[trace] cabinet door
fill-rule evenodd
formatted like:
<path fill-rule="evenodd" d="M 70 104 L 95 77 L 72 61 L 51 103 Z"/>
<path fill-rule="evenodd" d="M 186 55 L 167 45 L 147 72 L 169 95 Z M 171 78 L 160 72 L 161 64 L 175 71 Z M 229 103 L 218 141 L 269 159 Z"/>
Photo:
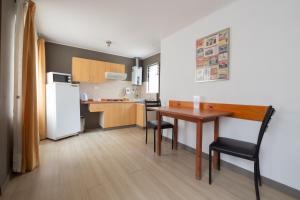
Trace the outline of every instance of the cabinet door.
<path fill-rule="evenodd" d="M 136 124 L 136 103 L 123 103 L 123 114 L 122 112 L 124 122 L 123 123 L 127 125 L 134 124 Z"/>
<path fill-rule="evenodd" d="M 136 123 L 138 126 L 145 127 L 145 109 L 144 104 L 140 103 L 137 103 L 136 106 L 137 107 L 136 110 L 137 110 L 136 113 Z"/>
<path fill-rule="evenodd" d="M 121 119 L 122 121 L 122 115 L 121 117 L 120 109 L 121 105 L 117 103 L 106 103 L 105 106 L 106 107 L 104 113 L 103 118 L 104 116 L 104 121 L 103 128 L 109 128 L 113 127 L 122 126 L 123 125 Z"/>
<path fill-rule="evenodd" d="M 108 72 L 112 72 L 112 63 L 106 62 L 105 63 L 105 71 Z"/>
<path fill-rule="evenodd" d="M 121 73 L 125 73 L 125 65 L 121 64 L 117 64 L 113 63 L 112 66 L 113 66 L 112 69 L 114 72 Z"/>
<path fill-rule="evenodd" d="M 124 64 L 108 63 L 107 61 L 106 66 L 106 71 L 109 72 L 124 73 L 125 73 L 125 66 Z"/>
<path fill-rule="evenodd" d="M 91 68 L 89 78 L 89 82 L 94 83 L 101 83 L 105 81 L 105 63 L 101 61 L 96 61 L 92 60 L 90 61 L 91 63 Z"/>
<path fill-rule="evenodd" d="M 89 111 L 92 112 L 101 112 L 101 126 L 104 128 L 118 127 L 119 126 L 132 125 L 136 124 L 137 119 L 136 118 L 137 112 L 136 107 L 136 103 L 124 103 L 120 102 L 118 103 L 111 103 L 91 104 L 89 106 Z"/>
<path fill-rule="evenodd" d="M 73 57 L 72 60 L 72 79 L 73 81 L 84 82 L 89 82 L 90 74 L 91 65 L 90 60 L 86 59 L 79 58 Z"/>

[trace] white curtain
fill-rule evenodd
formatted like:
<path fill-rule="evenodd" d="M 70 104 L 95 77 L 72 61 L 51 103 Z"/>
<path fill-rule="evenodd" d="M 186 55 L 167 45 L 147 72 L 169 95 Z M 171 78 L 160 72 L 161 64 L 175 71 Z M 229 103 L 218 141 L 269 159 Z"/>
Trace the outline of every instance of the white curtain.
<path fill-rule="evenodd" d="M 21 100 L 22 94 L 22 65 L 23 45 L 24 29 L 27 7 L 26 0 L 17 0 L 16 3 L 17 5 L 15 29 L 15 52 L 14 57 L 15 55 L 14 76 L 14 97 L 13 120 L 13 149 L 13 172 L 21 172 L 22 160 L 22 98 Z"/>

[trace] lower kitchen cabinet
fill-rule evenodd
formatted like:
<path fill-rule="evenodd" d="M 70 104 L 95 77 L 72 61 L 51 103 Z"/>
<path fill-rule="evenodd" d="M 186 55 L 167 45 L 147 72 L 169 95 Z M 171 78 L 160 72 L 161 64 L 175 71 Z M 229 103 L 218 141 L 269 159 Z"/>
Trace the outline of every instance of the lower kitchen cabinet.
<path fill-rule="evenodd" d="M 121 126 L 131 125 L 135 125 L 137 116 L 136 103 L 132 102 L 116 102 L 114 103 L 91 103 L 89 106 L 89 111 L 92 112 L 98 112 L 100 113 L 100 117 L 99 122 L 102 128 L 109 128 Z"/>
<path fill-rule="evenodd" d="M 145 127 L 145 105 L 141 103 L 137 103 L 136 106 L 137 113 L 136 114 L 136 125 L 140 126 L 141 127 Z"/>

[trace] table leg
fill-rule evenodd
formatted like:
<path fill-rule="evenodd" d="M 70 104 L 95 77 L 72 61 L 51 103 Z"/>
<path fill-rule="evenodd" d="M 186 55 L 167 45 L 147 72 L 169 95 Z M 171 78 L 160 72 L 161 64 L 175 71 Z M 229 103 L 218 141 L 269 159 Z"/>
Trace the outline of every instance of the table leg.
<path fill-rule="evenodd" d="M 217 140 L 219 136 L 219 118 L 216 118 L 214 121 L 214 140 Z M 214 169 L 219 169 L 219 163 L 220 153 L 218 152 L 214 152 L 213 157 L 213 165 Z"/>
<path fill-rule="evenodd" d="M 174 118 L 174 131 L 173 129 L 174 133 L 173 140 L 174 149 L 178 150 L 177 149 L 178 143 L 178 119 Z"/>
<path fill-rule="evenodd" d="M 158 123 L 157 130 L 157 153 L 160 157 L 161 153 L 161 117 L 162 117 L 160 113 L 161 112 L 157 112 L 157 119 Z"/>
<path fill-rule="evenodd" d="M 203 130 L 202 121 L 198 121 L 196 125 L 197 126 L 196 143 L 196 148 L 195 169 L 195 173 L 196 179 L 201 179 L 202 165 L 202 134 Z"/>

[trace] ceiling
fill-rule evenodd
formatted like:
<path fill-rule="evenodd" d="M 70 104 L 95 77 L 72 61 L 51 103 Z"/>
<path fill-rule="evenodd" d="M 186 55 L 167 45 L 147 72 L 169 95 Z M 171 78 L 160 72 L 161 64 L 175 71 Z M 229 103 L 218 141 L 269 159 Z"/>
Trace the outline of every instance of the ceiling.
<path fill-rule="evenodd" d="M 160 51 L 160 40 L 167 36 L 224 6 L 234 0 L 35 0 L 37 6 L 36 17 L 38 34 L 46 38 L 47 41 L 98 51 L 129 57 L 140 57 L 144 58 L 152 55 Z M 107 39 L 112 41 L 111 47 L 107 48 L 105 42 Z"/>

